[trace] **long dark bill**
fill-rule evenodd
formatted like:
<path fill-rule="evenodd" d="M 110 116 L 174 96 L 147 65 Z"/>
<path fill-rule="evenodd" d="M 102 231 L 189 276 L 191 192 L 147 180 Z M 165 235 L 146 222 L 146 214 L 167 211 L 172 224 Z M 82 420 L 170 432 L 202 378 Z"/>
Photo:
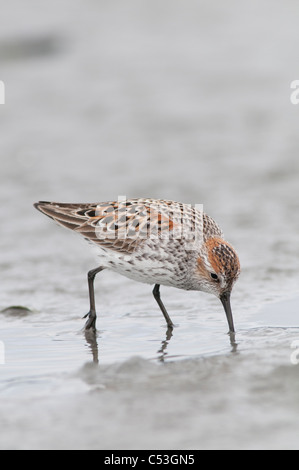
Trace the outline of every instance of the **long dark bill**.
<path fill-rule="evenodd" d="M 235 332 L 233 319 L 231 306 L 230 297 L 230 292 L 226 292 L 221 295 L 220 299 L 222 303 L 226 314 L 229 327 L 229 331 L 230 333 L 234 333 Z"/>

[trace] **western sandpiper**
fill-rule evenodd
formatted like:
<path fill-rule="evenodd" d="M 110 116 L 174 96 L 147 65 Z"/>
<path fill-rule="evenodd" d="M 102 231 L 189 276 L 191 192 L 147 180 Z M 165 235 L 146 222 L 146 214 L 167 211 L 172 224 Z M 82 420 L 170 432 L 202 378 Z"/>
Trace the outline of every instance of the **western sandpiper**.
<path fill-rule="evenodd" d="M 61 225 L 80 234 L 98 248 L 99 267 L 88 272 L 90 310 L 87 316 L 86 329 L 96 330 L 96 312 L 94 288 L 94 281 L 96 274 L 105 269 L 110 269 L 134 280 L 154 285 L 153 294 L 165 318 L 169 329 L 172 329 L 174 325 L 160 297 L 160 285 L 170 286 L 186 290 L 202 291 L 216 295 L 222 302 L 227 318 L 230 333 L 235 332 L 230 300 L 232 288 L 240 273 L 240 265 L 237 253 L 229 243 L 224 240 L 222 231 L 214 220 L 203 211 L 201 206 L 193 206 L 171 201 L 151 199 L 130 199 L 121 198 L 116 202 L 85 204 L 75 204 L 48 202 L 37 202 L 34 207 Z"/>

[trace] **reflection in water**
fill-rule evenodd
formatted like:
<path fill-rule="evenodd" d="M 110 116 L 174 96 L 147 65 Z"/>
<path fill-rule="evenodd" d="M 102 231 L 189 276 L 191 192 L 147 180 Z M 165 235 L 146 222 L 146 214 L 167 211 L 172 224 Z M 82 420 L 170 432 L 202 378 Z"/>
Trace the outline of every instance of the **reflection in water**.
<path fill-rule="evenodd" d="M 161 347 L 158 351 L 159 357 L 158 355 L 158 360 L 163 363 L 167 355 L 167 349 L 169 342 L 173 335 L 173 328 L 167 328 L 166 333 L 166 339 L 162 341 L 161 346 Z"/>
<path fill-rule="evenodd" d="M 99 364 L 99 351 L 97 337 L 97 333 L 92 330 L 84 330 L 86 341 L 91 351 L 94 364 Z M 165 339 L 161 342 L 161 346 L 157 353 L 158 354 L 157 358 L 159 362 L 164 362 L 167 357 L 167 348 L 170 341 L 173 336 L 173 328 L 167 328 L 166 335 Z M 231 353 L 237 353 L 238 344 L 236 341 L 235 333 L 229 332 L 228 334 L 231 347 Z"/>
<path fill-rule="evenodd" d="M 231 351 L 232 353 L 236 353 L 237 351 L 238 343 L 236 342 L 235 333 L 233 332 L 229 332 L 228 334 L 230 339 L 230 343 L 232 347 Z"/>
<path fill-rule="evenodd" d="M 97 330 L 95 333 L 92 329 L 86 330 L 85 328 L 84 332 L 86 341 L 91 351 L 94 365 L 95 364 L 99 364 L 99 351 L 97 337 Z M 163 340 L 161 344 L 161 348 L 157 351 L 158 355 L 158 360 L 162 362 L 164 362 L 164 360 L 167 354 L 167 347 L 171 338 L 172 338 L 173 334 L 173 329 L 169 327 L 166 331 L 166 336 L 165 340 Z"/>
<path fill-rule="evenodd" d="M 97 332 L 96 332 L 91 329 L 87 330 L 85 328 L 84 332 L 85 334 L 85 338 L 89 346 L 92 353 L 93 361 L 94 364 L 98 364 L 99 363 L 99 359 L 98 352 L 99 354 L 98 347 L 97 336 Z"/>

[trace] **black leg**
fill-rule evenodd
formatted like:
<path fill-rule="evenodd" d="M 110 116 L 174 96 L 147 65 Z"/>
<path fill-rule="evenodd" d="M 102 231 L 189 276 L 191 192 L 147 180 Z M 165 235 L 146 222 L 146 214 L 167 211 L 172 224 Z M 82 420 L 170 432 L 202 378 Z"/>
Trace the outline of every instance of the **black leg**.
<path fill-rule="evenodd" d="M 156 284 L 153 291 L 154 298 L 155 298 L 163 314 L 168 326 L 168 328 L 173 329 L 174 325 L 168 314 L 164 305 L 161 299 L 160 294 L 160 285 L 158 284 Z"/>
<path fill-rule="evenodd" d="M 88 282 L 89 292 L 90 306 L 90 310 L 87 315 L 84 316 L 84 318 L 88 318 L 85 327 L 86 330 L 92 329 L 92 330 L 96 331 L 96 317 L 97 319 L 95 303 L 94 286 L 94 280 L 97 274 L 106 268 L 100 267 L 99 267 L 88 272 Z"/>

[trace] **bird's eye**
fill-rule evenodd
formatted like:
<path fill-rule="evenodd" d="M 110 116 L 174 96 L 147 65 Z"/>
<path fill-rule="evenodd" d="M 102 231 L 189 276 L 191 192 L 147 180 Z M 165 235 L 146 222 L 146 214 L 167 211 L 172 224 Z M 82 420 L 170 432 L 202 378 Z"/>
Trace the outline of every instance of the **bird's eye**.
<path fill-rule="evenodd" d="M 220 280 L 219 279 L 218 275 L 214 273 L 212 273 L 210 274 L 212 279 L 216 281 Z"/>

